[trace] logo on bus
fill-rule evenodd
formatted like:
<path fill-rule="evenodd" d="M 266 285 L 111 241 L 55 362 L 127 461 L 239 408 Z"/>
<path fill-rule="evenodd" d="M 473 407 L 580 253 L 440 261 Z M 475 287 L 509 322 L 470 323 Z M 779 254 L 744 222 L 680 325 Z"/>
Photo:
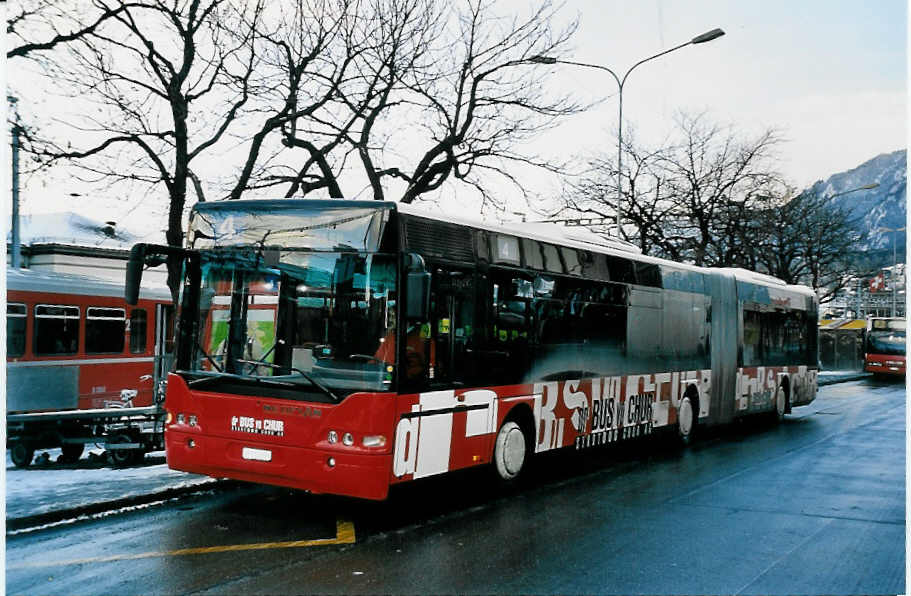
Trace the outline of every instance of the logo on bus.
<path fill-rule="evenodd" d="M 284 421 L 271 419 L 260 419 L 244 416 L 232 416 L 230 428 L 232 432 L 241 432 L 245 433 L 269 436 L 284 436 Z"/>

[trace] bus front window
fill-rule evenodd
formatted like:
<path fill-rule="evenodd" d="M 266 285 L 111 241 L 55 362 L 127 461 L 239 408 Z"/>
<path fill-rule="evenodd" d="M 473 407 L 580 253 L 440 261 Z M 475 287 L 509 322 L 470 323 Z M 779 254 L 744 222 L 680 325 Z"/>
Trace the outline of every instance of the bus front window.
<path fill-rule="evenodd" d="M 268 264 L 255 249 L 203 252 L 194 353 L 190 359 L 191 373 L 257 380 L 262 383 L 326 387 L 341 395 L 356 391 L 385 391 L 391 388 L 394 357 L 383 350 L 383 343 L 394 334 L 396 277 L 394 258 L 387 255 L 298 251 L 283 252 L 277 263 Z"/>

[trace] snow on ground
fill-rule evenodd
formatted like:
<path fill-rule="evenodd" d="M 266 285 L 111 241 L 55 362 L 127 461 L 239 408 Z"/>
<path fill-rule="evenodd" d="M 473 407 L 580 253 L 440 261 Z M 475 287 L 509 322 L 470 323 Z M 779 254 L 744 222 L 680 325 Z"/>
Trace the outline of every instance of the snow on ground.
<path fill-rule="evenodd" d="M 46 452 L 51 463 L 60 455 L 60 449 L 51 449 L 36 453 L 36 462 L 24 470 L 13 466 L 8 451 L 6 457 L 6 518 L 12 519 L 89 505 L 107 501 L 155 493 L 168 489 L 212 483 L 214 479 L 168 469 L 163 452 L 153 452 L 146 455 L 144 464 L 120 469 L 111 468 L 105 461 L 93 461 L 101 455 L 101 450 L 87 451 L 78 463 L 65 465 L 52 463 L 42 464 L 39 459 Z"/>

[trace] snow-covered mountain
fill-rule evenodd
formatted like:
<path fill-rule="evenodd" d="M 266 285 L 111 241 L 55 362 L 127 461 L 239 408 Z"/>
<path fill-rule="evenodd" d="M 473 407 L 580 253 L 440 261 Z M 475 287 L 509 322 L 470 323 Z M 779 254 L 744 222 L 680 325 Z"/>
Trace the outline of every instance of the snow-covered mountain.
<path fill-rule="evenodd" d="M 893 234 L 895 238 L 897 262 L 905 262 L 906 231 L 894 233 L 888 230 L 906 227 L 906 197 L 907 151 L 903 150 L 879 155 L 851 170 L 835 174 L 824 181 L 818 181 L 807 190 L 826 196 L 831 196 L 875 183 L 880 185 L 873 189 L 856 191 L 832 198 L 832 204 L 849 210 L 859 229 L 868 233 L 866 252 L 871 264 L 875 266 L 892 265 Z"/>

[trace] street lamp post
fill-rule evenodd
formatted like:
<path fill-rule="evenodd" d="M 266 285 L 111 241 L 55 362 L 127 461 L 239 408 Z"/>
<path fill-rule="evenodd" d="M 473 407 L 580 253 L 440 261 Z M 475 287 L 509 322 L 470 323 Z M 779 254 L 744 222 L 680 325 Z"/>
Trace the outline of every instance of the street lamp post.
<path fill-rule="evenodd" d="M 19 216 L 19 162 L 20 140 L 20 124 L 17 106 L 17 98 L 13 96 L 8 96 L 7 100 L 13 112 L 13 122 L 11 134 L 12 187 L 11 198 L 12 205 L 11 224 L 11 267 L 18 270 L 21 266 L 20 218 Z"/>
<path fill-rule="evenodd" d="M 621 79 L 614 71 L 607 67 L 601 65 L 564 60 L 560 60 L 553 57 L 541 55 L 530 57 L 529 62 L 545 64 L 565 64 L 607 71 L 614 79 L 618 86 L 618 102 L 619 106 L 618 127 L 618 169 L 617 174 L 618 184 L 616 206 L 616 232 L 618 239 L 620 235 L 622 188 L 622 125 L 623 103 L 623 90 L 627 77 L 635 68 L 644 63 L 692 44 L 706 43 L 726 34 L 722 29 L 717 28 L 697 36 L 686 42 L 664 51 L 641 60 L 628 69 Z"/>
<path fill-rule="evenodd" d="M 895 317 L 897 308 L 896 299 L 896 285 L 897 255 L 896 257 L 897 232 L 906 230 L 906 227 L 894 228 L 883 227 L 876 230 L 882 232 L 892 232 L 893 238 L 893 265 L 890 283 L 892 290 L 892 317 Z"/>

